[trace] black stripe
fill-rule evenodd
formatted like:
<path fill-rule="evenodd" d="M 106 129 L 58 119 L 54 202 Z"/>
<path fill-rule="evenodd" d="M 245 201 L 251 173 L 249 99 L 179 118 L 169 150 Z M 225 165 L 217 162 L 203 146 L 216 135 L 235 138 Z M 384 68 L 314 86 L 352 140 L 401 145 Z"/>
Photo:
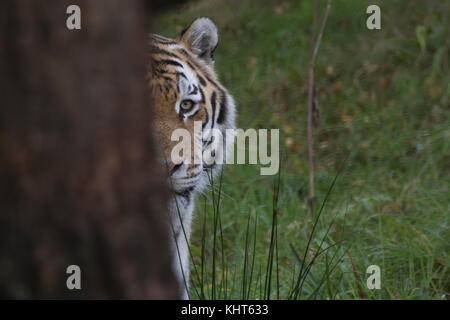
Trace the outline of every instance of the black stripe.
<path fill-rule="evenodd" d="M 178 43 L 171 41 L 165 41 L 153 38 L 152 41 L 152 42 L 157 43 L 163 45 L 177 45 Z"/>
<path fill-rule="evenodd" d="M 202 131 L 204 129 L 207 124 L 209 120 L 209 116 L 207 112 L 205 113 L 206 117 L 205 121 L 202 126 Z"/>
<path fill-rule="evenodd" d="M 216 103 L 216 93 L 214 90 L 211 96 L 211 100 L 212 114 L 211 129 L 213 129 L 215 120 Z"/>
<path fill-rule="evenodd" d="M 202 86 L 206 86 L 206 82 L 204 78 L 199 75 L 197 75 L 198 79 L 199 79 L 200 83 Z"/>
<path fill-rule="evenodd" d="M 180 67 L 183 67 L 183 65 L 176 61 L 168 59 L 160 60 L 156 60 L 155 58 L 154 63 L 157 65 L 163 64 L 164 65 L 172 65 Z"/>
<path fill-rule="evenodd" d="M 196 72 L 198 72 L 196 68 L 188 61 L 186 61 L 186 62 L 191 69 Z"/>
<path fill-rule="evenodd" d="M 201 95 L 202 99 L 201 99 L 200 103 L 205 103 L 205 96 L 203 91 L 202 88 L 199 88 Z"/>
<path fill-rule="evenodd" d="M 159 75 L 157 76 L 163 76 L 161 75 L 168 74 L 177 75 L 178 72 L 172 72 L 167 70 L 154 67 L 152 69 L 152 73 L 157 74 Z"/>
<path fill-rule="evenodd" d="M 184 73 L 180 72 L 175 73 L 177 74 L 177 77 L 182 77 L 186 79 L 187 80 L 188 80 Z"/>
<path fill-rule="evenodd" d="M 209 139 L 211 140 L 203 141 L 203 150 L 205 150 L 213 141 L 213 139 Z M 213 136 L 210 138 L 214 138 L 214 136 Z"/>
<path fill-rule="evenodd" d="M 220 92 L 221 99 L 220 103 L 220 107 L 219 114 L 217 119 L 217 123 L 220 124 L 222 124 L 226 117 L 227 109 L 227 98 L 225 93 L 224 90 L 223 90 L 219 88 Z"/>
<path fill-rule="evenodd" d="M 167 45 L 174 44 L 172 45 L 177 45 L 178 43 L 172 40 L 160 37 L 156 37 L 154 35 L 151 39 L 152 42 L 161 43 L 159 44 Z"/>
<path fill-rule="evenodd" d="M 152 54 L 160 54 L 170 56 L 170 57 L 174 57 L 179 59 L 181 58 L 177 55 L 170 52 L 154 46 L 152 46 L 151 51 Z"/>
<path fill-rule="evenodd" d="M 196 85 L 192 85 L 193 89 L 188 93 L 192 95 L 193 95 L 197 94 L 198 90 L 198 87 Z"/>
<path fill-rule="evenodd" d="M 186 206 L 189 205 L 191 198 L 191 192 L 192 192 L 194 188 L 192 187 L 190 187 L 180 192 L 175 192 L 176 194 L 177 195 L 183 198 L 186 202 Z"/>
<path fill-rule="evenodd" d="M 189 116 L 190 117 L 192 117 L 196 115 L 200 110 L 200 108 L 198 108 L 194 113 Z"/>
<path fill-rule="evenodd" d="M 167 82 L 172 82 L 170 83 L 174 82 L 174 79 L 170 78 L 166 76 L 163 76 L 162 74 L 161 78 L 165 80 Z"/>
<path fill-rule="evenodd" d="M 171 39 L 168 38 L 158 34 L 151 34 L 151 37 L 156 38 L 162 40 L 170 41 Z"/>

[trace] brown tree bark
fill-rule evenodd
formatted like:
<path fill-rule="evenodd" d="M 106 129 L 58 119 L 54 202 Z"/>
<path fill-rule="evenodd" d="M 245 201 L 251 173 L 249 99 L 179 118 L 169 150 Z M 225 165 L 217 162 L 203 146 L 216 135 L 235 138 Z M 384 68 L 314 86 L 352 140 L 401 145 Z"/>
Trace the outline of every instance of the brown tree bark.
<path fill-rule="evenodd" d="M 0 2 L 0 260 L 0 298 L 146 298 L 155 299 L 176 298 L 177 287 L 171 271 L 168 252 L 165 204 L 166 196 L 162 169 L 156 161 L 150 131 L 151 112 L 146 81 L 146 69 L 149 57 L 147 39 L 148 11 L 143 0 L 110 0 L 44 1 L 9 0 Z M 66 25 L 66 7 L 76 3 L 81 9 L 81 30 L 67 30 Z M 73 264 L 81 267 L 81 290 L 68 290 L 66 286 L 66 268 Z"/>

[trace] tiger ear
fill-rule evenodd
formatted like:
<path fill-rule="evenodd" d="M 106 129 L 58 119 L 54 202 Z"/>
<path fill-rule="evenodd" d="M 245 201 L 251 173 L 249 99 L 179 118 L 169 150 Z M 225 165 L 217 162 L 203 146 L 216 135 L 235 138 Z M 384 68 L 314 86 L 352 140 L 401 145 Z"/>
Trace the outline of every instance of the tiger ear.
<path fill-rule="evenodd" d="M 198 18 L 192 22 L 190 26 L 183 31 L 180 36 L 180 40 L 189 48 L 189 50 L 201 59 L 205 60 L 208 63 L 212 63 L 214 50 L 216 49 L 218 42 L 218 30 L 215 24 L 211 19 L 206 17 L 201 17 L 203 18 Z"/>

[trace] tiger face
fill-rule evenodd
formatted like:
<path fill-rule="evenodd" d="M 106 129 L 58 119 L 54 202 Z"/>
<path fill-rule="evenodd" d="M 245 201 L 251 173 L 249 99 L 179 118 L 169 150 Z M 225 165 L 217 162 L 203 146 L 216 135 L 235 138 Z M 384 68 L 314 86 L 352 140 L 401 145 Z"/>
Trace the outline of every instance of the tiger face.
<path fill-rule="evenodd" d="M 168 38 L 152 34 L 151 43 L 150 86 L 152 91 L 153 119 L 153 125 L 160 154 L 167 165 L 171 188 L 178 194 L 200 189 L 209 181 L 209 175 L 214 175 L 220 170 L 221 164 L 211 158 L 221 152 L 224 158 L 227 154 L 226 150 L 231 147 L 233 142 L 226 138 L 225 129 L 234 128 L 235 114 L 235 106 L 234 99 L 218 81 L 214 68 L 213 54 L 218 44 L 218 33 L 216 25 L 208 18 L 198 18 L 175 39 Z M 174 164 L 171 156 L 174 148 L 180 141 L 172 141 L 172 134 L 177 129 L 185 129 L 191 136 L 190 144 L 192 153 L 184 155 L 183 161 Z M 211 129 L 218 129 L 222 134 L 224 143 L 217 143 Z M 194 158 L 199 156 L 198 150 L 202 152 L 200 158 Z"/>

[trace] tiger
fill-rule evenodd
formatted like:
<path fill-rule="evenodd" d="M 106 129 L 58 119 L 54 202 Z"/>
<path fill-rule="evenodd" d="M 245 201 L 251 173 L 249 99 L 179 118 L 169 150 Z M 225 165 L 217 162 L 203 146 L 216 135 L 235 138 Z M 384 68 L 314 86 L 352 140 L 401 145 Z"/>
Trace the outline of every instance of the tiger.
<path fill-rule="evenodd" d="M 155 34 L 150 34 L 151 60 L 149 74 L 153 112 L 152 123 L 159 152 L 166 167 L 170 194 L 168 207 L 171 236 L 170 241 L 170 253 L 173 263 L 173 269 L 180 288 L 181 299 L 189 299 L 190 262 L 189 245 L 195 198 L 222 169 L 222 163 L 213 160 L 215 152 L 223 152 L 224 156 L 234 143 L 234 139 L 227 137 L 224 131 L 235 128 L 236 103 L 233 97 L 219 81 L 214 66 L 214 53 L 219 41 L 218 28 L 209 17 L 201 17 L 196 19 L 174 39 Z M 180 128 L 188 131 L 193 138 L 191 142 L 194 148 L 199 148 L 203 153 L 201 161 L 194 162 L 194 151 L 190 157 L 186 156 L 182 162 L 176 163 L 171 160 L 171 153 L 177 141 L 172 141 L 172 132 Z M 222 144 L 214 143 L 214 137 L 211 133 L 212 129 L 220 130 L 224 138 Z M 200 134 L 194 132 L 195 122 L 201 122 L 202 130 Z M 213 147 L 211 152 L 204 152 L 208 148 Z"/>

